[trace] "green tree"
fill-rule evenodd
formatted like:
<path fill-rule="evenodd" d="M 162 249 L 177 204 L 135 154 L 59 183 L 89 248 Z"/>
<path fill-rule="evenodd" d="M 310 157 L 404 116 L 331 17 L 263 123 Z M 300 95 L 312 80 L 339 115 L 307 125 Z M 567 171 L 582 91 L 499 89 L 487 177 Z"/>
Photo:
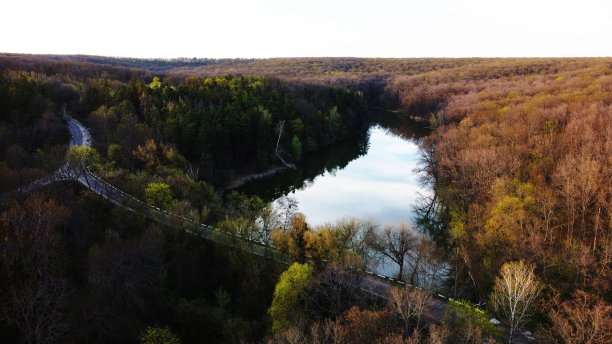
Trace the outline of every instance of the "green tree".
<path fill-rule="evenodd" d="M 485 338 L 490 339 L 499 339 L 503 333 L 490 321 L 490 315 L 484 311 L 467 301 L 459 300 L 461 301 L 450 300 L 446 307 L 444 317 L 444 323 L 450 331 L 456 343 L 482 343 Z"/>
<path fill-rule="evenodd" d="M 172 333 L 168 327 L 163 328 L 155 327 L 147 327 L 147 329 L 141 334 L 140 339 L 140 344 L 180 344 L 181 340 L 174 334 Z"/>
<path fill-rule="evenodd" d="M 169 185 L 164 183 L 157 183 L 153 182 L 149 183 L 145 189 L 145 196 L 147 203 L 157 207 L 163 208 L 169 206 L 173 201 L 173 195 Z"/>
<path fill-rule="evenodd" d="M 69 165 L 80 165 L 89 166 L 96 163 L 100 162 L 100 156 L 98 152 L 94 148 L 87 146 L 82 146 L 78 145 L 70 148 L 67 154 L 67 161 Z"/>
<path fill-rule="evenodd" d="M 304 130 L 304 124 L 302 120 L 298 118 L 297 119 L 291 120 L 289 123 L 293 133 L 298 136 L 301 136 Z"/>
<path fill-rule="evenodd" d="M 98 152 L 94 149 L 88 146 L 73 146 L 68 150 L 66 158 L 67 162 L 66 166 L 67 166 L 69 173 L 71 173 L 73 178 L 79 179 L 86 174 L 86 168 L 89 167 L 98 165 L 100 160 L 100 156 Z M 88 179 L 85 180 L 89 183 Z"/>
<path fill-rule="evenodd" d="M 298 308 L 300 299 L 304 289 L 313 278 L 312 268 L 306 264 L 293 263 L 286 271 L 281 274 L 279 281 L 275 288 L 272 304 L 268 312 L 273 320 L 272 329 L 275 333 L 288 328 L 298 320 L 304 317 L 303 312 Z"/>
<path fill-rule="evenodd" d="M 292 141 L 292 146 L 295 160 L 297 161 L 301 160 L 302 150 L 302 144 L 300 140 L 297 136 L 294 135 Z"/>
<path fill-rule="evenodd" d="M 118 167 L 124 167 L 128 166 L 128 161 L 123 151 L 123 147 L 121 145 L 117 144 L 111 144 L 108 148 L 107 153 L 107 157 L 110 162 L 114 163 Z"/>
<path fill-rule="evenodd" d="M 152 81 L 149 85 L 150 88 L 158 88 L 162 86 L 162 82 L 161 82 L 159 77 L 155 76 Z"/>
<path fill-rule="evenodd" d="M 482 230 L 475 234 L 476 242 L 480 251 L 479 253 L 484 255 L 483 262 L 483 270 L 489 273 L 489 277 L 482 273 L 480 280 L 485 285 L 490 285 L 494 278 L 497 271 L 509 257 L 516 256 L 513 252 L 521 252 L 527 241 L 528 234 L 534 226 L 535 217 L 533 213 L 536 205 L 534 186 L 530 183 L 522 183 L 515 179 L 510 180 L 502 178 L 496 180 L 491 188 L 496 204 L 485 223 Z"/>

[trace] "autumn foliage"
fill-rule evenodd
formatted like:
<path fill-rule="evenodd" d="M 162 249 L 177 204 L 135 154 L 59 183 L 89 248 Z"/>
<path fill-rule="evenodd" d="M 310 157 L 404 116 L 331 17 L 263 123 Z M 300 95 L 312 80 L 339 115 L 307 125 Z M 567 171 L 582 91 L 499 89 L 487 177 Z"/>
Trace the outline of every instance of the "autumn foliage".
<path fill-rule="evenodd" d="M 491 288 L 495 276 L 504 263 L 514 260 L 523 260 L 535 266 L 535 273 L 545 282 L 546 290 L 559 292 L 566 297 L 577 292 L 588 300 L 610 300 L 611 281 L 612 225 L 612 65 L 610 59 L 565 59 L 553 60 L 538 59 L 534 60 L 500 60 L 442 70 L 409 77 L 399 77 L 389 86 L 397 92 L 406 109 L 431 112 L 432 125 L 438 128 L 423 143 L 425 155 L 423 163 L 436 192 L 436 201 L 442 204 L 449 219 L 448 225 L 449 241 L 455 248 L 455 259 L 466 282 L 473 285 L 477 294 L 487 293 Z M 579 304 L 565 303 L 566 312 L 553 311 L 550 316 L 557 323 L 562 315 L 571 323 L 571 308 Z"/>
<path fill-rule="evenodd" d="M 92 132 L 101 175 L 126 191 L 144 199 L 147 185 L 163 189 L 152 202 L 195 219 L 218 220 L 240 233 L 248 232 L 265 207 L 259 198 L 228 194 L 224 204 L 206 180 L 220 185 L 237 172 L 260 170 L 278 163 L 274 148 L 280 145 L 281 155 L 293 161 L 359 132 L 368 125 L 367 109 L 393 109 L 406 116 L 430 122 L 431 134 L 421 142 L 423 180 L 435 191 L 419 210 L 419 229 L 429 234 L 439 246 L 430 257 L 446 256 L 454 280 L 446 289 L 453 297 L 489 302 L 493 291 L 498 292 L 509 262 L 521 262 L 538 278 L 538 297 L 532 300 L 534 313 L 519 326 L 531 329 L 542 343 L 609 343 L 612 312 L 612 58 L 530 59 L 385 59 L 331 58 L 214 60 L 210 59 L 145 60 L 83 56 L 44 56 L 0 54 L 0 196 L 51 172 L 64 163 L 68 134 L 60 116 L 64 110 L 82 119 Z M 261 299 L 271 303 L 271 288 L 258 287 L 275 283 L 260 264 L 230 249 L 226 261 L 246 275 L 249 284 L 222 271 L 199 271 L 196 263 L 219 262 L 187 243 L 166 242 L 168 268 L 158 269 L 157 249 L 144 244 L 150 241 L 123 238 L 115 232 L 130 232 L 125 223 L 112 223 L 108 229 L 97 226 L 121 217 L 107 215 L 112 212 L 84 195 L 66 206 L 37 195 L 22 202 L 1 204 L 3 311 L 0 325 L 19 333 L 10 336 L 33 342 L 64 340 L 72 288 L 89 286 L 85 313 L 97 314 L 90 328 L 75 334 L 79 340 L 95 332 L 100 342 L 133 339 L 150 313 L 127 282 L 138 276 L 138 290 L 149 290 L 161 272 L 177 277 L 159 290 L 172 289 L 172 318 L 186 326 L 178 333 L 189 338 L 199 331 L 235 339 L 239 335 L 262 339 L 266 321 Z M 441 325 L 431 325 L 415 315 L 421 309 L 418 296 L 394 291 L 395 307 L 355 300 L 359 292 L 344 292 L 358 278 L 326 266 L 327 262 L 353 266 L 371 261 L 365 246 L 378 246 L 378 253 L 399 243 L 398 266 L 410 252 L 426 252 L 427 245 L 406 232 L 404 242 L 370 226 L 341 224 L 314 231 L 296 214 L 266 228 L 265 241 L 273 240 L 294 261 L 312 260 L 316 277 L 303 289 L 312 293 L 284 310 L 284 318 L 298 305 L 313 305 L 299 317 L 300 327 L 288 320 L 270 341 L 287 343 L 346 342 L 429 343 L 480 342 L 489 335 L 479 310 L 456 308 Z M 217 285 L 207 285 L 207 296 L 201 296 L 201 284 L 212 272 L 240 297 L 231 303 Z M 134 269 L 125 274 L 106 261 L 129 256 L 121 252 L 133 252 Z M 75 271 L 57 269 L 65 249 L 74 249 Z M 132 311 L 117 306 L 107 313 L 105 305 L 132 299 L 144 307 Z M 75 217 L 79 235 L 61 231 L 65 219 Z M 322 312 L 324 295 L 333 295 L 334 311 Z M 253 322 L 234 316 L 244 306 Z M 129 315 L 127 320 L 104 318 L 109 314 Z M 114 292 L 110 276 L 115 278 L 122 292 Z M 220 326 L 203 329 L 198 320 Z M 95 229 L 97 240 L 87 239 L 88 231 Z M 61 246 L 68 236 L 76 243 Z M 249 291 L 254 297 L 243 297 L 240 292 Z M 204 299 L 218 294 L 217 301 Z M 47 312 L 53 313 L 43 325 Z"/>

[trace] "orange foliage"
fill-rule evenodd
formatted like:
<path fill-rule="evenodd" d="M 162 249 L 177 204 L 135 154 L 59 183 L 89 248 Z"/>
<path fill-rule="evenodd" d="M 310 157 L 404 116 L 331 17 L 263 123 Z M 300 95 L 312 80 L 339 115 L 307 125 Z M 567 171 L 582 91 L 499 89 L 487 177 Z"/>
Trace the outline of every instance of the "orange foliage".
<path fill-rule="evenodd" d="M 521 259 L 533 263 L 548 287 L 568 293 L 578 288 L 597 293 L 609 289 L 612 277 L 612 72 L 610 59 L 504 59 L 477 63 L 406 77 L 396 77 L 389 87 L 399 94 L 405 109 L 412 111 L 426 110 L 443 114 L 442 118 L 436 118 L 437 129 L 424 144 L 430 156 L 425 159 L 436 181 L 436 190 L 446 198 L 442 201 L 456 214 L 450 227 L 455 226 L 462 239 L 455 242 L 462 255 L 460 259 L 481 295 L 489 290 L 492 278 L 504 262 Z M 568 317 L 569 312 L 557 312 L 554 317 Z M 610 301 L 608 292 L 602 303 L 608 305 Z"/>

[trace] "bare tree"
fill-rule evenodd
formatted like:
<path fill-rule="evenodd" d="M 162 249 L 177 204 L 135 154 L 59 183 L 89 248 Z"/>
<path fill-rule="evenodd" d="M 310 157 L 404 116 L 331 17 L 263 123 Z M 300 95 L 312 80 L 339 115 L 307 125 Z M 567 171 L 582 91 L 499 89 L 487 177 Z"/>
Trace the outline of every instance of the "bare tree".
<path fill-rule="evenodd" d="M 402 321 L 404 326 L 403 330 L 406 335 L 412 327 L 417 331 L 420 331 L 420 324 L 426 307 L 431 297 L 429 293 L 423 290 L 415 289 L 413 290 L 406 286 L 403 288 L 392 288 L 389 295 L 388 306 L 391 312 L 397 315 Z"/>
<path fill-rule="evenodd" d="M 295 165 L 286 162 L 281 156 L 279 152 L 280 141 L 285 121 L 283 120 L 284 121 L 279 121 L 277 125 L 276 126 L 276 131 L 278 132 L 278 136 L 275 151 L 276 156 L 278 157 L 286 168 L 295 168 Z"/>
<path fill-rule="evenodd" d="M 0 215 L 0 235 L 3 239 L 0 245 L 1 256 L 0 261 L 0 301 L 0 322 L 6 322 L 15 326 L 22 332 L 23 340 L 28 343 L 51 343 L 59 341 L 68 328 L 65 313 L 70 291 L 58 268 L 57 262 L 61 257 L 61 235 L 58 227 L 69 216 L 69 210 L 53 200 L 47 200 L 41 195 L 33 194 L 22 205 L 14 201 L 6 212 Z"/>
<path fill-rule="evenodd" d="M 589 294 L 582 291 L 578 290 L 573 293 L 573 299 L 561 303 L 555 300 L 555 308 L 549 314 L 552 323 L 552 327 L 545 333 L 551 338 L 558 338 L 562 339 L 562 343 L 580 343 L 601 344 L 608 343 L 612 337 L 612 306 L 606 303 L 595 295 Z"/>
<path fill-rule="evenodd" d="M 533 272 L 533 266 L 526 265 L 523 261 L 505 263 L 501 269 L 500 277 L 496 277 L 493 293 L 491 297 L 491 302 L 495 311 L 499 314 L 502 319 L 510 328 L 510 333 L 509 342 L 511 341 L 514 334 L 523 324 L 530 315 L 532 306 L 540 293 L 542 284 L 538 279 Z"/>
<path fill-rule="evenodd" d="M 259 213 L 258 221 L 260 232 L 260 239 L 263 244 L 267 246 L 271 238 L 271 232 L 280 225 L 281 221 L 281 215 L 272 203 L 268 203 Z"/>
<path fill-rule="evenodd" d="M 361 258 L 363 265 L 368 265 L 374 258 L 368 243 L 372 238 L 375 235 L 376 227 L 374 223 L 368 220 L 361 220 L 356 218 L 346 217 L 341 219 L 336 223 L 335 227 L 338 233 L 337 237 L 343 247 L 347 250 L 358 254 Z"/>
<path fill-rule="evenodd" d="M 10 301 L 4 305 L 4 310 L 1 314 L 5 321 L 16 326 L 22 332 L 25 343 L 53 343 L 58 342 L 65 333 L 68 332 L 69 328 L 66 318 L 66 309 L 70 293 L 65 280 L 53 278 L 35 284 L 31 283 L 19 288 L 11 288 L 10 295 Z"/>
<path fill-rule="evenodd" d="M 296 325 L 286 330 L 275 335 L 266 342 L 269 344 L 320 344 L 339 344 L 347 342 L 347 329 L 342 326 L 340 320 L 335 320 L 327 319 L 323 321 L 313 323 L 309 328 L 301 329 Z"/>
<path fill-rule="evenodd" d="M 443 250 L 437 247 L 430 241 L 423 237 L 419 237 L 413 249 L 408 253 L 409 259 L 407 259 L 407 279 L 411 284 L 431 291 L 435 289 L 440 283 L 450 272 L 450 268 L 447 262 L 444 258 L 444 254 Z"/>
<path fill-rule="evenodd" d="M 140 237 L 123 240 L 118 233 L 109 230 L 106 234 L 105 244 L 98 246 L 94 246 L 89 253 L 89 265 L 88 278 L 89 286 L 95 294 L 106 302 L 105 306 L 111 306 L 116 309 L 123 307 L 138 310 L 145 310 L 147 306 L 146 298 L 154 294 L 157 290 L 160 255 L 160 246 L 161 238 L 159 233 L 153 230 L 146 230 Z"/>
<path fill-rule="evenodd" d="M 358 306 L 362 309 L 366 309 L 379 302 L 378 298 L 372 294 L 364 291 L 364 286 L 369 280 L 339 264 L 331 264 L 320 273 L 316 277 L 307 288 L 307 290 L 303 295 L 303 301 L 306 305 L 307 312 L 310 318 L 315 319 L 334 318 L 340 315 L 347 310 L 354 306 Z"/>
<path fill-rule="evenodd" d="M 321 323 L 316 323 L 311 326 L 311 332 L 312 340 L 313 344 L 325 343 L 332 344 L 337 344 L 346 343 L 345 339 L 347 330 L 343 328 L 339 320 L 327 319 Z"/>
<path fill-rule="evenodd" d="M 441 325 L 431 324 L 429 328 L 429 336 L 426 343 L 429 344 L 445 344 L 450 336 L 450 330 L 445 325 Z"/>
<path fill-rule="evenodd" d="M 294 197 L 283 196 L 277 200 L 280 222 L 280 228 L 285 231 L 290 230 L 291 228 L 291 222 L 293 218 L 297 215 L 298 211 L 298 202 Z"/>
<path fill-rule="evenodd" d="M 383 256 L 388 258 L 399 265 L 398 279 L 402 280 L 403 276 L 405 259 L 409 251 L 414 247 L 415 243 L 414 228 L 411 226 L 403 223 L 398 226 L 400 227 L 390 226 L 386 226 L 383 231 L 372 236 L 370 240 L 370 247 Z"/>

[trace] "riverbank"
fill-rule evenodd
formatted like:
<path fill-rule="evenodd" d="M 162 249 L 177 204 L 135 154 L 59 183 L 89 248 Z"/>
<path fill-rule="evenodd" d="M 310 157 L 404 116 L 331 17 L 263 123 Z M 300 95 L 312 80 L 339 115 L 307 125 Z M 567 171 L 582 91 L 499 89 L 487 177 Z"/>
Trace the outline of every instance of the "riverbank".
<path fill-rule="evenodd" d="M 277 173 L 287 169 L 287 167 L 281 166 L 275 166 L 270 168 L 263 172 L 258 173 L 254 173 L 244 174 L 239 176 L 235 178 L 227 184 L 224 188 L 224 190 L 229 190 L 237 188 L 249 182 L 259 179 L 269 177 Z"/>
<path fill-rule="evenodd" d="M 368 128 L 376 124 L 386 129 L 391 129 L 392 133 L 406 140 L 410 140 L 428 135 L 429 131 L 425 125 L 426 121 L 423 116 L 416 120 L 406 115 L 402 109 L 380 109 L 378 113 L 373 113 L 370 117 L 370 124 L 363 131 L 333 143 L 319 147 L 314 151 L 306 153 L 300 164 L 302 178 L 297 179 L 312 179 L 328 170 L 332 170 L 338 167 L 342 168 L 354 159 L 367 153 L 368 141 L 367 136 Z M 258 173 L 249 173 L 239 174 L 224 185 L 221 192 L 238 188 L 250 182 L 274 176 L 280 172 L 288 170 L 287 166 L 277 165 Z M 289 184 L 293 184 L 296 181 L 290 178 Z M 316 171 L 310 171 L 314 165 Z M 388 115 L 380 115 L 384 112 Z"/>

